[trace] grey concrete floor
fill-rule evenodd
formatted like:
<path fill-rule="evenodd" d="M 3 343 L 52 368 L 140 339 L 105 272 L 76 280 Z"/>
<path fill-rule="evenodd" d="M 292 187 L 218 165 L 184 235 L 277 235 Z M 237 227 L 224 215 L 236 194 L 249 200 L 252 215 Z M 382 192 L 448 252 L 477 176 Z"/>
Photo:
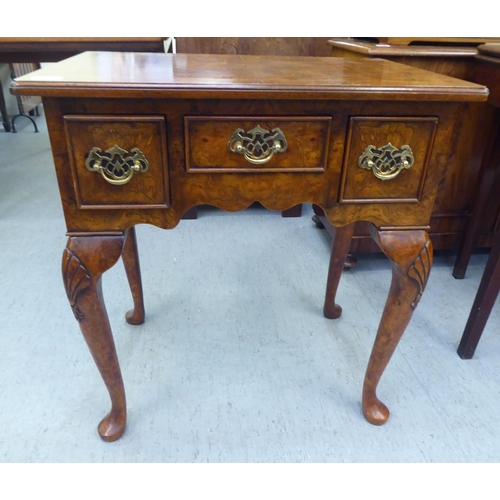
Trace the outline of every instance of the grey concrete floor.
<path fill-rule="evenodd" d="M 60 263 L 66 241 L 65 229 L 44 116 L 36 118 L 41 131 L 35 134 L 29 121 L 18 120 L 18 134 L 0 133 L 0 370 L 0 462 L 357 462 L 500 462 L 500 334 L 500 308 L 494 309 L 473 361 L 461 360 L 455 353 L 487 259 L 487 253 L 474 254 L 465 280 L 455 281 L 451 275 L 455 253 L 438 253 L 425 294 L 381 382 L 378 394 L 393 412 L 386 426 L 375 427 L 364 421 L 359 404 L 366 365 L 390 283 L 390 264 L 382 255 L 360 255 L 358 265 L 342 277 L 338 300 L 345 312 L 338 321 L 324 319 L 322 307 L 329 255 L 329 238 L 311 222 L 312 206 L 305 205 L 303 217 L 290 219 L 257 207 L 238 213 L 225 213 L 212 207 L 201 209 L 197 220 L 183 221 L 172 232 L 139 225 L 138 235 L 147 313 L 146 324 L 133 327 L 123 320 L 132 303 L 121 262 L 104 276 L 104 291 L 127 392 L 129 412 L 128 429 L 118 442 L 104 444 L 97 435 L 96 426 L 109 409 L 109 398 L 68 305 L 61 280 Z"/>

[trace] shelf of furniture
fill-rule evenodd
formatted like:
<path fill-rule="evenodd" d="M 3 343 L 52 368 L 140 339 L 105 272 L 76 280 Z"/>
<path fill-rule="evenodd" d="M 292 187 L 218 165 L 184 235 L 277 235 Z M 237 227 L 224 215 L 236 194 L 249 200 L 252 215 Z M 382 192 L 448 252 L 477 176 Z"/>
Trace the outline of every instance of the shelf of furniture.
<path fill-rule="evenodd" d="M 101 276 L 123 256 L 135 306 L 125 317 L 130 324 L 141 324 L 145 317 L 135 231 L 136 224 L 149 224 L 173 230 L 185 212 L 195 205 L 208 204 L 230 211 L 242 210 L 256 201 L 278 212 L 308 201 L 321 207 L 329 221 L 337 227 L 328 274 L 324 310 L 326 318 L 337 318 L 342 314 L 335 297 L 355 221 L 369 221 L 373 238 L 392 263 L 392 283 L 366 371 L 362 395 L 363 414 L 371 424 L 385 424 L 390 412 L 375 394 L 382 375 L 424 291 L 432 264 L 432 246 L 427 233 L 436 194 L 452 164 L 449 160 L 460 124 L 488 98 L 485 87 L 384 60 L 355 61 L 337 58 L 87 52 L 17 79 L 10 90 L 17 95 L 39 95 L 43 99 L 68 236 L 62 264 L 64 286 L 73 312 L 109 392 L 113 408 L 97 427 L 100 437 L 111 442 L 123 434 L 126 423 L 125 391 L 101 288 Z"/>

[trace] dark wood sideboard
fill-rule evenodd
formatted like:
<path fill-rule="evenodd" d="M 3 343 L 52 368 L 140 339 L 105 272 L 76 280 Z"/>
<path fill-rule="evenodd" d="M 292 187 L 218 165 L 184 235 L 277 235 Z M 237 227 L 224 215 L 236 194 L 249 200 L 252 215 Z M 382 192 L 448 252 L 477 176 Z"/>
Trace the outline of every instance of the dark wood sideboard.
<path fill-rule="evenodd" d="M 331 49 L 328 44 L 329 37 L 177 37 L 176 41 L 177 53 L 222 54 L 261 55 L 292 56 L 326 56 L 330 55 Z"/>
<path fill-rule="evenodd" d="M 326 318 L 339 318 L 342 309 L 334 300 L 356 221 L 369 221 L 372 238 L 392 262 L 392 283 L 366 371 L 362 394 L 363 415 L 371 424 L 385 424 L 390 412 L 376 394 L 380 379 L 425 289 L 432 263 L 432 244 L 428 236 L 429 223 L 436 195 L 453 164 L 450 160 L 461 125 L 488 98 L 486 87 L 384 60 L 355 61 L 341 58 L 87 52 L 15 80 L 11 91 L 18 95 L 40 95 L 43 100 L 69 240 L 62 257 L 63 281 L 71 307 L 111 397 L 111 411 L 98 426 L 99 436 L 110 442 L 122 436 L 126 425 L 126 403 L 124 386 L 102 293 L 101 276 L 122 257 L 131 289 L 134 307 L 125 317 L 130 324 L 142 324 L 145 314 L 134 225 L 145 223 L 172 230 L 189 208 L 206 203 L 228 211 L 243 210 L 255 201 L 278 212 L 306 201 L 320 206 L 337 231 L 333 240 L 324 307 Z"/>

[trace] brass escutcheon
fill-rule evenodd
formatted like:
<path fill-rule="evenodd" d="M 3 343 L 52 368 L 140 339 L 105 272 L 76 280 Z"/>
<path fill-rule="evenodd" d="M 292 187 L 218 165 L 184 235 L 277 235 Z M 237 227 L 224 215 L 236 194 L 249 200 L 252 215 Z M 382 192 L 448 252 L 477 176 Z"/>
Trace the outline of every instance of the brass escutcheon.
<path fill-rule="evenodd" d="M 130 153 L 116 145 L 104 152 L 99 148 L 93 147 L 84 163 L 89 171 L 100 173 L 107 182 L 114 185 L 123 185 L 129 182 L 132 178 L 134 174 L 145 172 L 149 169 L 149 163 L 142 152 L 137 148 L 133 148 Z"/>
<path fill-rule="evenodd" d="M 372 145 L 368 146 L 359 158 L 358 163 L 359 167 L 366 169 L 371 170 L 375 176 L 383 181 L 393 179 L 404 169 L 409 169 L 414 163 L 414 158 L 412 150 L 408 145 L 404 145 L 399 149 L 395 148 L 390 142 L 379 149 Z"/>
<path fill-rule="evenodd" d="M 232 135 L 228 143 L 228 147 L 229 151 L 243 155 L 248 162 L 258 165 L 266 163 L 272 158 L 275 153 L 283 153 L 288 147 L 287 141 L 281 129 L 275 128 L 269 131 L 258 126 L 247 132 L 240 128 L 236 129 Z"/>

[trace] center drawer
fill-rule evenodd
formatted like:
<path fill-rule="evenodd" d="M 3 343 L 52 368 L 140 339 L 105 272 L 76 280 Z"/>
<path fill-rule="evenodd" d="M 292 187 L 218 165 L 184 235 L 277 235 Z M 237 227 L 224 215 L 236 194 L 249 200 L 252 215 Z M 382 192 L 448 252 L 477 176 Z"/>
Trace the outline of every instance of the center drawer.
<path fill-rule="evenodd" d="M 185 130 L 186 170 L 191 173 L 270 172 L 323 172 L 326 166 L 332 117 L 220 117 L 188 116 L 184 118 Z"/>

